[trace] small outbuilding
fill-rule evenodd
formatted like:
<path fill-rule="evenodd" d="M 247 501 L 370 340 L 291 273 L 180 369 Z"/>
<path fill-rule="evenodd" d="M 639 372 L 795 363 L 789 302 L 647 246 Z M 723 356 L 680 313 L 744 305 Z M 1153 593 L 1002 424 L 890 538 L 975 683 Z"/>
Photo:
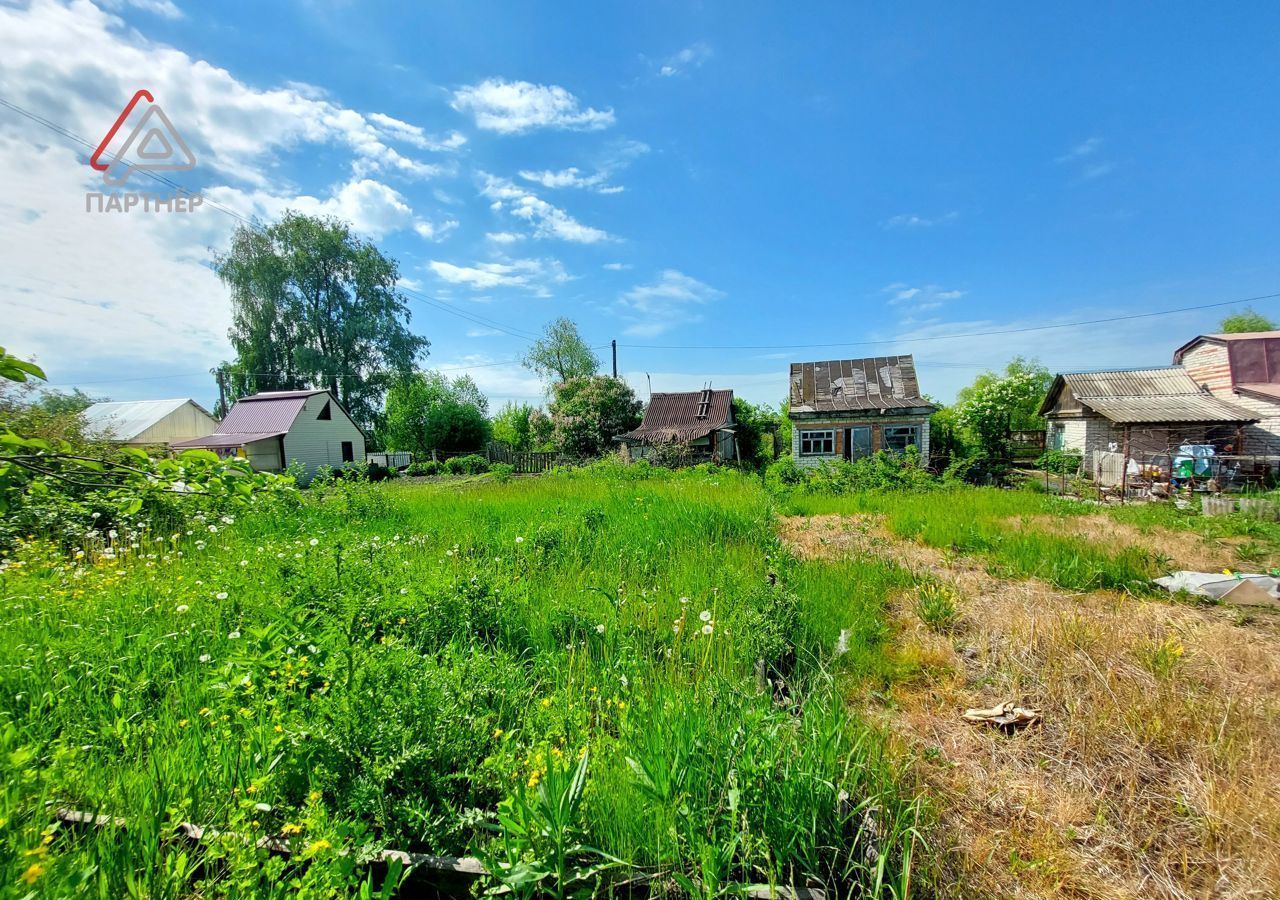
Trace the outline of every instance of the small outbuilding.
<path fill-rule="evenodd" d="M 793 424 L 792 456 L 798 466 L 811 467 L 828 460 L 852 460 L 881 451 L 902 452 L 914 445 L 924 461 L 929 457 L 929 417 L 937 408 L 921 395 L 912 355 L 901 355 L 858 359 L 792 363 L 790 369 L 789 416 Z"/>
<path fill-rule="evenodd" d="M 82 413 L 86 436 L 116 444 L 136 447 L 163 446 L 208 435 L 218 429 L 218 422 L 210 413 L 192 399 L 177 398 L 164 400 L 102 402 L 93 404 Z"/>
<path fill-rule="evenodd" d="M 1196 383 L 1214 395 L 1246 409 L 1256 415 L 1257 421 L 1246 426 L 1240 452 L 1259 455 L 1280 455 L 1280 331 L 1199 335 L 1176 350 L 1172 361 L 1184 368 Z"/>
<path fill-rule="evenodd" d="M 345 464 L 365 461 L 365 435 L 335 397 L 328 390 L 298 390 L 260 393 L 237 400 L 215 433 L 203 437 L 174 444 L 175 449 L 203 448 L 213 450 L 223 456 L 247 459 L 253 468 L 260 471 L 279 472 L 296 462 L 303 467 L 303 481 L 309 481 L 321 466 L 340 467 Z"/>
<path fill-rule="evenodd" d="M 732 405 L 734 391 L 707 389 L 699 391 L 653 394 L 647 406 L 640 427 L 615 438 L 625 446 L 633 459 L 645 458 L 650 455 L 655 447 L 686 445 L 692 458 L 700 457 L 713 461 L 732 461 L 738 459 Z"/>

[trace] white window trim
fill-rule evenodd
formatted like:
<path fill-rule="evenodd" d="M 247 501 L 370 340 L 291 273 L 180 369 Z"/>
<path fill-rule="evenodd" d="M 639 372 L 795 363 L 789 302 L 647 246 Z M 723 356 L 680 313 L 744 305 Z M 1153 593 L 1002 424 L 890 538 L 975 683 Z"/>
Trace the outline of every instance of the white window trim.
<path fill-rule="evenodd" d="M 889 452 L 904 452 L 907 446 L 914 446 L 919 448 L 922 440 L 922 428 L 920 424 L 896 424 L 883 426 L 881 441 L 883 449 Z M 895 429 L 911 429 L 914 433 L 914 441 L 907 444 L 901 449 L 888 447 L 888 432 Z"/>
<path fill-rule="evenodd" d="M 835 429 L 806 429 L 799 431 L 799 439 L 800 455 L 806 457 L 831 456 L 835 454 Z M 831 446 L 829 451 L 825 450 L 815 451 L 811 450 L 807 451 L 803 450 L 806 439 L 812 442 L 816 440 L 825 443 L 829 441 Z"/>

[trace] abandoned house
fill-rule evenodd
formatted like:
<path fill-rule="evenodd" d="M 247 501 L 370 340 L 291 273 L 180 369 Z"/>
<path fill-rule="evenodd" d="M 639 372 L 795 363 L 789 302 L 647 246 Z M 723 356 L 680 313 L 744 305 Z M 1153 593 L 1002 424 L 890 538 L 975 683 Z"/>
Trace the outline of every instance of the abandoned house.
<path fill-rule="evenodd" d="M 689 457 L 718 461 L 738 460 L 732 405 L 734 391 L 706 389 L 700 391 L 652 394 L 639 427 L 616 438 L 633 460 L 651 456 L 655 447 L 683 447 Z"/>
<path fill-rule="evenodd" d="M 1087 472 L 1095 471 L 1098 454 L 1119 453 L 1131 458 L 1165 456 L 1185 444 L 1212 445 L 1220 452 L 1236 449 L 1245 426 L 1258 421 L 1258 415 L 1240 405 L 1225 400 L 1202 388 L 1183 366 L 1158 368 L 1057 374 L 1039 410 L 1047 423 L 1047 448 L 1081 453 Z"/>
<path fill-rule="evenodd" d="M 365 462 L 365 435 L 340 403 L 326 390 L 298 390 L 260 393 L 237 400 L 214 434 L 173 444 L 176 449 L 201 448 L 213 450 L 222 456 L 246 459 L 255 470 L 278 472 L 297 462 L 302 468 L 301 480 L 306 483 L 322 465 L 338 468 L 345 464 Z"/>
<path fill-rule="evenodd" d="M 792 454 L 797 465 L 811 467 L 827 460 L 850 460 L 882 451 L 902 452 L 912 445 L 918 448 L 922 459 L 929 459 L 929 417 L 937 408 L 921 395 L 913 359 L 910 355 L 796 363 L 790 365 L 790 417 L 793 423 Z"/>
<path fill-rule="evenodd" d="M 1280 455 L 1280 331 L 1232 334 L 1210 334 L 1198 336 L 1175 351 L 1173 361 L 1184 368 L 1197 385 L 1203 386 L 1213 395 L 1249 411 L 1257 420 L 1245 426 L 1240 453 L 1261 455 Z"/>

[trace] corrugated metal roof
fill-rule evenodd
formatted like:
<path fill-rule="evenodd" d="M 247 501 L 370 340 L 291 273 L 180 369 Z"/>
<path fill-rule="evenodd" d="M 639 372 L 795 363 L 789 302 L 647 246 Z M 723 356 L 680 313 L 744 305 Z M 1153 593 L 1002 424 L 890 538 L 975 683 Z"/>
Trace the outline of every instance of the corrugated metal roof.
<path fill-rule="evenodd" d="M 287 432 L 310 396 L 327 391 L 317 390 L 303 391 L 287 391 L 262 393 L 238 399 L 218 429 L 218 434 L 245 433 L 258 433 L 273 434 Z"/>
<path fill-rule="evenodd" d="M 238 447 L 255 441 L 277 437 L 287 432 L 279 432 L 218 433 L 199 438 L 176 442 L 171 445 L 174 449 L 215 448 Z"/>
<path fill-rule="evenodd" d="M 1260 419 L 1256 414 L 1206 393 L 1195 395 L 1148 396 L 1130 397 L 1080 398 L 1082 403 L 1113 422 L 1120 424 L 1183 423 L 1208 423 L 1212 422 L 1231 423 L 1255 422 Z"/>
<path fill-rule="evenodd" d="M 913 358 L 909 355 L 856 359 L 792 363 L 790 369 L 790 408 L 792 412 L 828 412 L 933 407 L 920 394 Z"/>
<path fill-rule="evenodd" d="M 109 402 L 96 403 L 86 409 L 82 415 L 86 423 L 86 433 L 91 436 L 125 442 L 132 440 L 187 403 L 199 406 L 187 397 L 162 400 Z"/>
<path fill-rule="evenodd" d="M 701 391 L 653 394 L 645 411 L 642 423 L 638 428 L 621 436 L 621 438 L 660 443 L 693 441 L 703 437 L 726 425 L 730 418 L 733 395 L 732 390 L 709 390 Z M 699 416 L 704 398 L 707 402 L 705 415 Z"/>
<path fill-rule="evenodd" d="M 1259 417 L 1248 410 L 1212 395 L 1200 387 L 1185 369 L 1179 366 L 1159 368 L 1077 373 L 1065 373 L 1059 376 L 1080 403 L 1117 424 L 1224 422 L 1233 423 L 1258 421 Z M 1052 388 L 1045 402 L 1046 409 L 1055 393 Z"/>

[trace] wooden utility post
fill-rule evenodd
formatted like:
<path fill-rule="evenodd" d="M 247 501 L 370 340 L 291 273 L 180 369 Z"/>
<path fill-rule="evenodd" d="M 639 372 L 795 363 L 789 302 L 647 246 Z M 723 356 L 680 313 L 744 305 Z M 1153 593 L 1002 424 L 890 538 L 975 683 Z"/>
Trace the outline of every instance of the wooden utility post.
<path fill-rule="evenodd" d="M 618 376 L 617 355 L 617 344 L 616 339 L 611 340 L 612 356 L 612 375 L 615 380 Z"/>
<path fill-rule="evenodd" d="M 1127 469 L 1130 458 L 1131 447 L 1130 442 L 1131 426 L 1127 424 L 1124 426 L 1122 467 L 1121 478 L 1121 494 L 1120 496 L 1122 505 L 1126 503 L 1127 493 Z"/>

